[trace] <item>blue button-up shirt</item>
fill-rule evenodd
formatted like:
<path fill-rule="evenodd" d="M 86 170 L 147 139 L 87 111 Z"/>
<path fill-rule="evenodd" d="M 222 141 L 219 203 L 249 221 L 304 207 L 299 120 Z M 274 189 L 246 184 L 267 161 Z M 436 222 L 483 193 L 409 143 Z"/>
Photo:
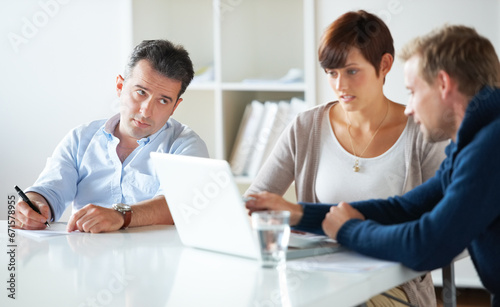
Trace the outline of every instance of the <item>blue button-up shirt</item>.
<path fill-rule="evenodd" d="M 120 118 L 118 114 L 107 120 L 99 120 L 78 127 L 69 132 L 57 147 L 34 185 L 25 191 L 32 192 L 37 192 L 46 198 L 53 210 L 55 220 L 59 219 L 68 205 L 73 204 L 73 213 L 90 203 L 105 207 L 110 207 L 115 203 L 133 204 L 163 194 L 150 157 L 150 152 L 158 152 L 203 157 L 208 157 L 207 147 L 201 138 L 188 127 L 171 118 L 159 131 L 152 135 L 137 141 L 139 145 L 122 163 L 115 150 L 120 140 L 112 134 Z"/>

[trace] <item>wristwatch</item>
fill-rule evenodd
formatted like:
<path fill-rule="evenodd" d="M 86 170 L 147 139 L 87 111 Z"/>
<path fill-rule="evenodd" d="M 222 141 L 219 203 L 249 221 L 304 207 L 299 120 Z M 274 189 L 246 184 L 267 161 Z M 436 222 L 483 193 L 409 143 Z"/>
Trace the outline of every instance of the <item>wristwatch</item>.
<path fill-rule="evenodd" d="M 112 208 L 117 211 L 123 214 L 124 218 L 124 223 L 121 229 L 126 229 L 129 225 L 131 221 L 133 211 L 132 210 L 130 206 L 125 204 L 119 203 L 115 203 L 117 204 L 113 204 Z"/>

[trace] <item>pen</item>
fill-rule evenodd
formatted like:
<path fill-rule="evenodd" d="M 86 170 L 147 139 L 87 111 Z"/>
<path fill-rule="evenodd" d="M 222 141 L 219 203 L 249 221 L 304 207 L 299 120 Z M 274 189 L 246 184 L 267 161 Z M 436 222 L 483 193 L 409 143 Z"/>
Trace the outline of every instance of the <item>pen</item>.
<path fill-rule="evenodd" d="M 243 202 L 245 202 L 245 203 L 251 200 L 256 200 L 256 198 L 254 197 L 243 197 L 242 200 L 243 198 Z"/>
<path fill-rule="evenodd" d="M 15 188 L 17 192 L 23 200 L 24 201 L 29 205 L 31 209 L 32 209 L 39 214 L 41 214 L 40 210 L 35 206 L 34 205 L 22 190 L 17 186 L 15 186 Z M 45 225 L 48 227 L 50 227 L 49 223 L 46 220 Z"/>

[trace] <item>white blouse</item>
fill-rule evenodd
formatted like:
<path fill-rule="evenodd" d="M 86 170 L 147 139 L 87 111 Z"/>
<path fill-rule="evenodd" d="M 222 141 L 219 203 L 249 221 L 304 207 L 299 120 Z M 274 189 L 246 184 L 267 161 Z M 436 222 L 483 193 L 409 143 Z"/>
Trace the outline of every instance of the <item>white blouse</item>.
<path fill-rule="evenodd" d="M 401 194 L 405 177 L 404 152 L 405 148 L 404 141 L 406 137 L 408 124 L 394 145 L 382 155 L 371 158 L 359 158 L 359 172 L 354 172 L 353 168 L 356 157 L 344 149 L 338 141 L 331 127 L 329 117 L 329 109 L 327 109 L 322 122 L 321 133 L 321 142 L 318 170 L 315 186 L 316 197 L 321 203 L 337 203 L 341 201 L 349 202 L 375 198 L 384 198 Z"/>

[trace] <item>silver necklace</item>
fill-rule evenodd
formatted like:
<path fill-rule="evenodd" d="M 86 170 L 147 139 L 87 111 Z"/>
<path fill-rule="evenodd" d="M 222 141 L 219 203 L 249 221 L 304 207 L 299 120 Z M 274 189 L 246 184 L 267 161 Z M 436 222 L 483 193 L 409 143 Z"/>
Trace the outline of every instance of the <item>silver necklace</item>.
<path fill-rule="evenodd" d="M 380 129 L 388 114 L 389 106 L 389 100 L 387 100 L 387 107 L 386 112 L 383 118 L 378 127 L 372 136 L 370 140 L 364 149 L 359 156 L 356 153 L 353 144 L 352 137 L 350 131 L 351 125 L 352 125 L 348 115 L 346 111 L 346 114 L 345 112 L 348 123 L 348 134 L 353 154 L 355 158 L 353 169 L 354 172 L 358 172 L 360 171 L 359 158 L 361 158 L 368 148 Z"/>

